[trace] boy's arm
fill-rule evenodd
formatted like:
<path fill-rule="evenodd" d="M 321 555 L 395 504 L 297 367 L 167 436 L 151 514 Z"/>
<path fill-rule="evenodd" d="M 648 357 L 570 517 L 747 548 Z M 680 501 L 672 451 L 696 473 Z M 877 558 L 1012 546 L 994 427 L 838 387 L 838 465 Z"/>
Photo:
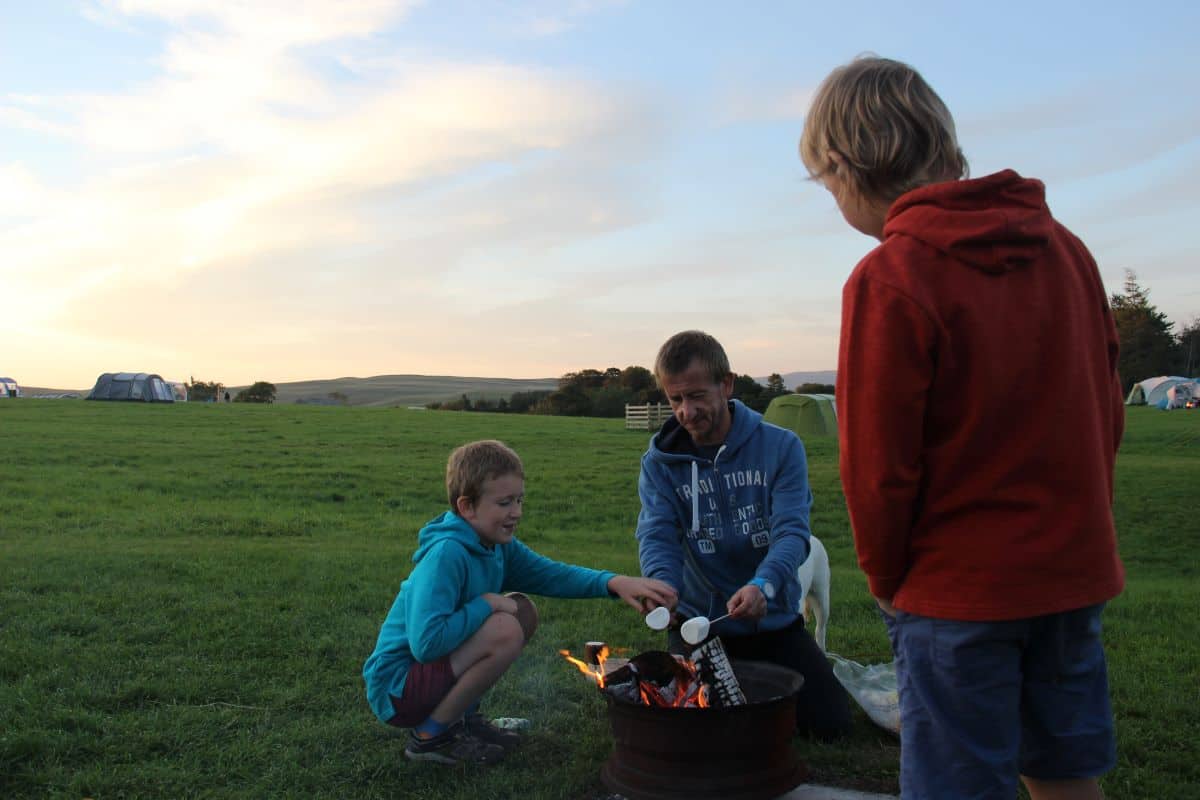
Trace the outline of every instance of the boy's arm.
<path fill-rule="evenodd" d="M 519 541 L 515 540 L 506 546 L 505 575 L 505 590 L 513 590 L 563 598 L 583 598 L 609 596 L 618 597 L 632 607 L 644 613 L 654 606 L 663 605 L 674 607 L 677 597 L 673 588 L 663 582 L 646 578 L 620 575 L 606 570 L 599 570 L 558 562 L 535 552 Z"/>
<path fill-rule="evenodd" d="M 771 488 L 769 520 L 769 543 L 767 555 L 756 568 L 755 578 L 767 581 L 777 590 L 788 584 L 808 555 L 810 530 L 809 517 L 813 496 L 809 484 L 806 457 L 803 445 L 798 437 L 789 434 L 780 444 L 779 462 Z"/>
<path fill-rule="evenodd" d="M 461 589 L 468 582 L 468 554 L 452 541 L 433 546 L 415 567 L 409 579 L 413 591 L 407 601 L 405 622 L 411 650 L 418 661 L 428 663 L 451 653 L 479 629 L 492 612 L 492 607 L 482 596 L 469 599 L 465 604 L 459 606 Z"/>
<path fill-rule="evenodd" d="M 640 568 L 643 576 L 661 580 L 672 587 L 678 592 L 682 590 L 683 554 L 682 548 L 686 546 L 682 540 L 681 531 L 688 521 L 680 519 L 670 497 L 664 496 L 650 474 L 643 459 L 638 485 L 639 496 L 641 504 L 635 535 L 638 541 Z"/>
<path fill-rule="evenodd" d="M 587 598 L 608 596 L 608 582 L 615 576 L 614 572 L 593 569 L 559 562 L 537 553 L 516 539 L 504 546 L 505 561 L 502 591 L 516 591 L 553 597 L 570 598 Z"/>
<path fill-rule="evenodd" d="M 921 453 L 927 390 L 932 381 L 932 354 L 937 335 L 931 319 L 915 302 L 890 287 L 855 275 L 850 278 L 844 289 L 838 372 L 838 419 L 841 442 L 840 469 L 860 566 L 866 575 L 872 596 L 890 602 L 907 572 L 909 539 L 922 475 Z"/>

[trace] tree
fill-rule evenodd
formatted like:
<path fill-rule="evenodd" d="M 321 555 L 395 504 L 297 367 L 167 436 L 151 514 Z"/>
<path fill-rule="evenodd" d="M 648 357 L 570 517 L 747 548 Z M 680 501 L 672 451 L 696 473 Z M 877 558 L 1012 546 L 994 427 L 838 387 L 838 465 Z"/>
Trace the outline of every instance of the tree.
<path fill-rule="evenodd" d="M 801 394 L 835 394 L 835 385 L 831 384 L 825 384 L 806 382 L 796 387 L 795 392 Z"/>
<path fill-rule="evenodd" d="M 786 386 L 782 377 L 779 373 L 772 373 L 768 378 L 766 389 L 766 393 L 770 394 L 773 397 L 788 393 Z"/>
<path fill-rule="evenodd" d="M 1195 377 L 1200 375 L 1200 316 L 1196 316 L 1180 333 L 1178 339 L 1178 361 L 1179 369 L 1173 370 L 1177 374 L 1188 377 Z"/>
<path fill-rule="evenodd" d="M 244 389 L 238 392 L 233 402 L 264 403 L 274 403 L 276 395 L 276 388 L 274 384 L 264 381 L 259 381 Z"/>
<path fill-rule="evenodd" d="M 1124 293 L 1111 295 L 1110 301 L 1120 342 L 1118 371 L 1123 383 L 1123 391 L 1128 392 L 1135 383 L 1148 377 L 1170 374 L 1176 353 L 1176 342 L 1171 330 L 1173 324 L 1149 302 L 1148 292 L 1138 285 L 1135 271 L 1127 269 L 1125 273 Z"/>
<path fill-rule="evenodd" d="M 748 375 L 735 375 L 732 395 L 754 410 L 764 411 L 770 399 L 763 400 L 764 387 Z"/>
<path fill-rule="evenodd" d="M 621 385 L 636 393 L 654 389 L 656 385 L 654 375 L 649 369 L 639 366 L 627 366 L 621 373 L 620 381 Z"/>
<path fill-rule="evenodd" d="M 189 402 L 215 402 L 219 397 L 222 386 L 219 382 L 211 382 L 195 381 L 193 376 L 187 388 Z"/>

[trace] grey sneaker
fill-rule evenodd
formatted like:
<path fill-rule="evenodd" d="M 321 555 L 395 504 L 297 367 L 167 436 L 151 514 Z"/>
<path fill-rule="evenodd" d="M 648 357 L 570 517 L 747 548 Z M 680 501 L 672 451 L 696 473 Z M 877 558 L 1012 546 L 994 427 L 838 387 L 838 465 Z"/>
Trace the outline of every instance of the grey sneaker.
<path fill-rule="evenodd" d="M 500 746 L 507 751 L 516 748 L 521 742 L 521 735 L 514 730 L 505 729 L 494 725 L 478 711 L 464 716 L 464 727 L 470 735 L 487 743 Z"/>
<path fill-rule="evenodd" d="M 459 764 L 492 764 L 503 758 L 506 750 L 498 745 L 489 743 L 470 734 L 461 722 L 435 737 L 424 739 L 411 732 L 405 751 L 406 757 L 413 760 L 423 760 L 452 765 Z"/>

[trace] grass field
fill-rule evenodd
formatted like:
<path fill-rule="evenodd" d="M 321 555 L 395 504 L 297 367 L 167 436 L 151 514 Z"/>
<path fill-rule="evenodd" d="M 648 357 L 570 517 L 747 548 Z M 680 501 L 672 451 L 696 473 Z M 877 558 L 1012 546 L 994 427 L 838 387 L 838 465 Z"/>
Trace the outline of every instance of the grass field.
<path fill-rule="evenodd" d="M 636 469 L 647 438 L 610 420 L 277 405 L 140 405 L 27 400 L 0 402 L 0 798 L 224 797 L 555 798 L 590 800 L 601 793 L 597 771 L 611 748 L 601 696 L 555 654 L 596 638 L 637 652 L 660 644 L 633 611 L 613 602 L 541 600 L 542 626 L 527 652 L 486 702 L 489 714 L 530 718 L 535 726 L 516 758 L 487 770 L 444 769 L 405 761 L 401 735 L 374 721 L 363 696 L 360 669 L 408 565 L 418 527 L 443 509 L 443 464 L 451 447 L 475 438 L 502 437 L 524 456 L 528 501 L 519 537 L 551 558 L 635 572 Z M 1129 587 L 1106 612 L 1106 632 L 1120 744 L 1118 768 L 1103 781 L 1109 798 L 1200 798 L 1200 639 L 1192 625 L 1200 602 L 1200 413 L 1132 409 L 1118 467 L 1117 516 Z M 816 504 L 812 527 L 827 545 L 834 568 L 830 650 L 866 663 L 890 660 L 886 639 L 855 563 L 832 441 L 808 442 Z M 899 745 L 860 714 L 851 740 L 833 745 L 795 742 L 815 781 L 876 791 L 896 791 Z"/>

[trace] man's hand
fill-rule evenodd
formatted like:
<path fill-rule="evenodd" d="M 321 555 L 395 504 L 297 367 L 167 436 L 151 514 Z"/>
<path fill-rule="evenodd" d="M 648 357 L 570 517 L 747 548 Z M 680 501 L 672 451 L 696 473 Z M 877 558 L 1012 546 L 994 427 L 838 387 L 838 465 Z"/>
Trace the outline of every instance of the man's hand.
<path fill-rule="evenodd" d="M 896 613 L 896 609 L 891 603 L 890 599 L 884 599 L 876 596 L 874 599 L 881 610 L 890 617 L 895 617 Z"/>
<path fill-rule="evenodd" d="M 607 587 L 609 591 L 619 596 L 623 601 L 643 614 L 658 606 L 663 606 L 673 610 L 678 602 L 678 597 L 675 589 L 665 582 L 656 579 L 618 575 L 609 580 Z"/>
<path fill-rule="evenodd" d="M 759 587 L 752 584 L 747 584 L 740 589 L 731 597 L 727 604 L 727 610 L 733 619 L 759 619 L 766 615 L 767 609 L 767 600 Z"/>
<path fill-rule="evenodd" d="M 494 613 L 501 612 L 516 615 L 518 611 L 517 603 L 513 598 L 495 593 L 488 592 L 480 595 L 491 607 Z"/>

